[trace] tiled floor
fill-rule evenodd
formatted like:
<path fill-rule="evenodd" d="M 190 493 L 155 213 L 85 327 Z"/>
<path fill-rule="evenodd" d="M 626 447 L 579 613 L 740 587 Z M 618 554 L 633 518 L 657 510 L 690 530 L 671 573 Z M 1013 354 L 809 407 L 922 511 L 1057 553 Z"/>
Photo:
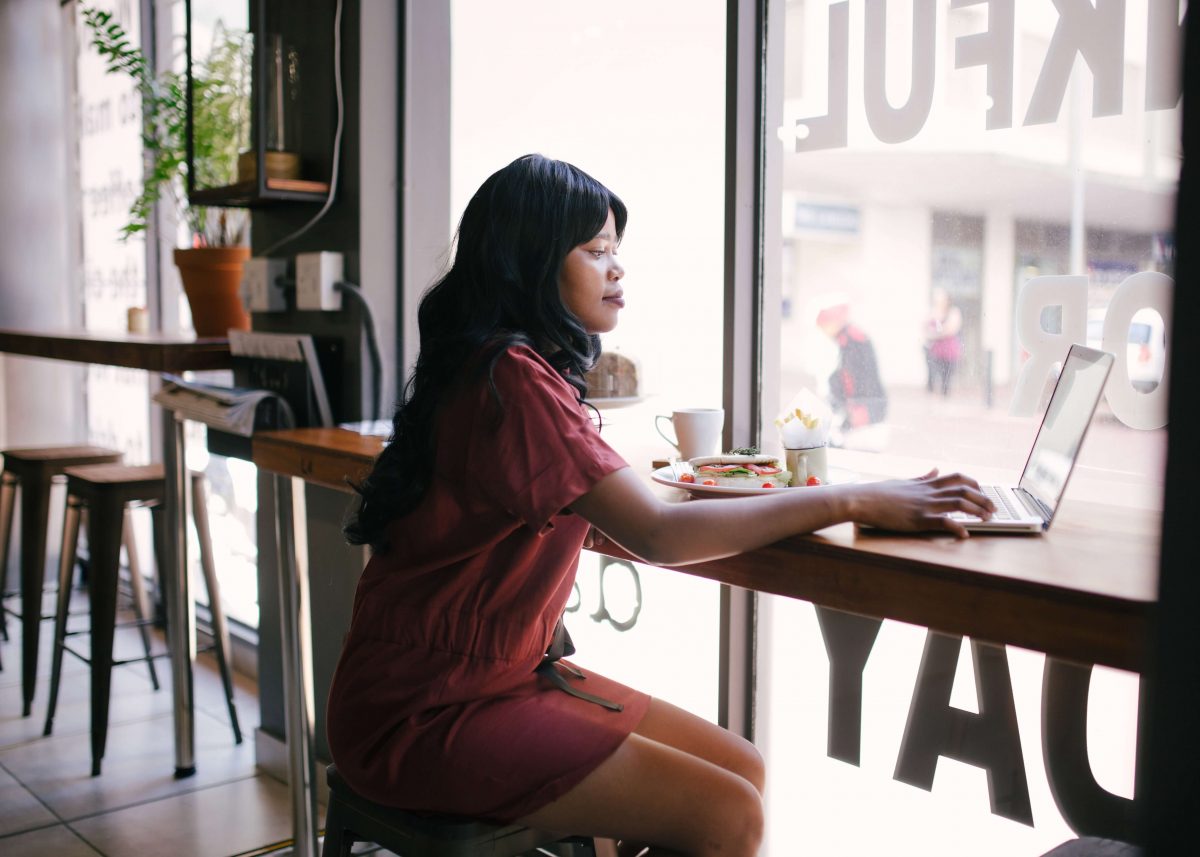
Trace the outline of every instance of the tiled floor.
<path fill-rule="evenodd" d="M 165 659 L 157 661 L 162 688 L 154 692 L 144 663 L 114 668 L 107 747 L 101 776 L 90 777 L 89 696 L 88 666 L 67 654 L 52 737 L 42 737 L 49 687 L 51 622 L 42 623 L 38 682 L 31 717 L 21 717 L 20 621 L 9 616 L 10 640 L 0 644 L 0 852 L 5 857 L 151 857 L 226 857 L 260 850 L 290 838 L 290 806 L 285 785 L 256 770 L 253 737 L 259 710 L 254 683 L 239 676 L 236 699 L 245 742 L 235 746 L 214 660 L 202 654 L 194 676 L 196 704 L 196 776 L 175 780 L 169 666 Z M 117 657 L 137 655 L 141 647 L 134 629 L 118 630 Z M 74 647 L 86 651 L 88 637 L 75 637 Z M 73 619 L 86 627 L 86 618 Z"/>

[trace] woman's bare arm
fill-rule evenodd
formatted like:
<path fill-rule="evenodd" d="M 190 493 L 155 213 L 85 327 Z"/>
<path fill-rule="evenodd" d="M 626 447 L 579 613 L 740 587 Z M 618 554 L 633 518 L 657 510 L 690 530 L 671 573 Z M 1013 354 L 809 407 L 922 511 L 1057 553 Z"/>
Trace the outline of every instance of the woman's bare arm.
<path fill-rule="evenodd" d="M 608 475 L 572 504 L 572 509 L 623 548 L 648 562 L 663 565 L 682 565 L 722 558 L 767 545 L 789 536 L 804 533 L 850 520 L 896 530 L 946 530 L 963 539 L 968 535 L 962 524 L 945 516 L 947 512 L 960 511 L 988 518 L 993 508 L 974 480 L 960 474 L 939 476 L 936 470 L 917 479 L 780 491 L 775 495 L 673 503 L 662 500 L 628 467 Z"/>

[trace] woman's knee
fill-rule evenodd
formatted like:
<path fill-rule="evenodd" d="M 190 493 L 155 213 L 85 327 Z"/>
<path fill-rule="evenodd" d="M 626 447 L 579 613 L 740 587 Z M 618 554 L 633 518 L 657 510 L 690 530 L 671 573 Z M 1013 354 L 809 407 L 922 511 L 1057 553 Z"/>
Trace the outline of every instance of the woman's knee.
<path fill-rule="evenodd" d="M 735 735 L 733 756 L 727 769 L 737 774 L 751 784 L 760 796 L 764 793 L 765 785 L 765 764 L 762 754 L 752 742 Z"/>
<path fill-rule="evenodd" d="M 751 745 L 750 750 L 750 756 L 749 773 L 747 778 L 755 787 L 760 796 L 765 792 L 766 777 L 765 762 L 762 754 L 756 746 Z"/>
<path fill-rule="evenodd" d="M 761 788 L 755 787 L 752 793 L 746 795 L 744 802 L 743 824 L 741 829 L 742 845 L 747 855 L 756 855 L 763 839 L 765 824 L 765 815 Z"/>
<path fill-rule="evenodd" d="M 719 843 L 719 847 L 711 849 L 716 853 L 752 857 L 757 854 L 764 835 L 764 811 L 761 793 L 749 780 L 743 779 L 738 782 L 731 783 L 719 800 L 706 811 L 709 821 L 707 834 L 714 845 Z"/>

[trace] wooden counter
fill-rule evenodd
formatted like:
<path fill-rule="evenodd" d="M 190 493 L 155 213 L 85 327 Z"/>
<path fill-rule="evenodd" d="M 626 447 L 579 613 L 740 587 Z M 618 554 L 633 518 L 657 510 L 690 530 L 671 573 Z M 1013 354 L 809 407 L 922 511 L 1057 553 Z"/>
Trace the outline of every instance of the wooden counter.
<path fill-rule="evenodd" d="M 1160 513 L 1067 500 L 1050 531 L 1041 535 L 977 535 L 963 542 L 946 535 L 889 534 L 842 524 L 732 558 L 682 567 L 678 571 L 761 592 L 787 596 L 854 613 L 903 621 L 980 640 L 1034 649 L 1065 660 L 1140 671 L 1145 663 L 1147 629 L 1156 596 Z M 384 440 L 339 429 L 302 429 L 261 433 L 253 438 L 253 459 L 260 468 L 349 492 L 345 477 L 362 478 Z M 681 491 L 664 490 L 680 500 Z M 614 547 L 610 555 L 626 557 Z"/>
<path fill-rule="evenodd" d="M 42 331 L 24 331 L 0 329 L 0 352 L 23 356 L 114 366 L 177 374 L 189 370 L 199 371 L 228 368 L 231 364 L 229 344 L 227 339 L 197 339 L 193 336 L 178 334 L 93 333 L 82 330 Z"/>

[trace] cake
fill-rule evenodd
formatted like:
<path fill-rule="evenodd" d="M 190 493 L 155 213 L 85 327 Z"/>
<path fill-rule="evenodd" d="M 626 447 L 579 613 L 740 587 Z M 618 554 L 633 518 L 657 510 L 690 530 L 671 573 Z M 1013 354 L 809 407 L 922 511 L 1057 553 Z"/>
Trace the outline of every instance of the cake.
<path fill-rule="evenodd" d="M 602 352 L 592 369 L 586 374 L 585 379 L 588 389 L 587 398 L 597 399 L 602 398 L 635 397 L 639 394 L 638 383 L 638 372 L 636 364 L 632 359 L 615 352 Z"/>

